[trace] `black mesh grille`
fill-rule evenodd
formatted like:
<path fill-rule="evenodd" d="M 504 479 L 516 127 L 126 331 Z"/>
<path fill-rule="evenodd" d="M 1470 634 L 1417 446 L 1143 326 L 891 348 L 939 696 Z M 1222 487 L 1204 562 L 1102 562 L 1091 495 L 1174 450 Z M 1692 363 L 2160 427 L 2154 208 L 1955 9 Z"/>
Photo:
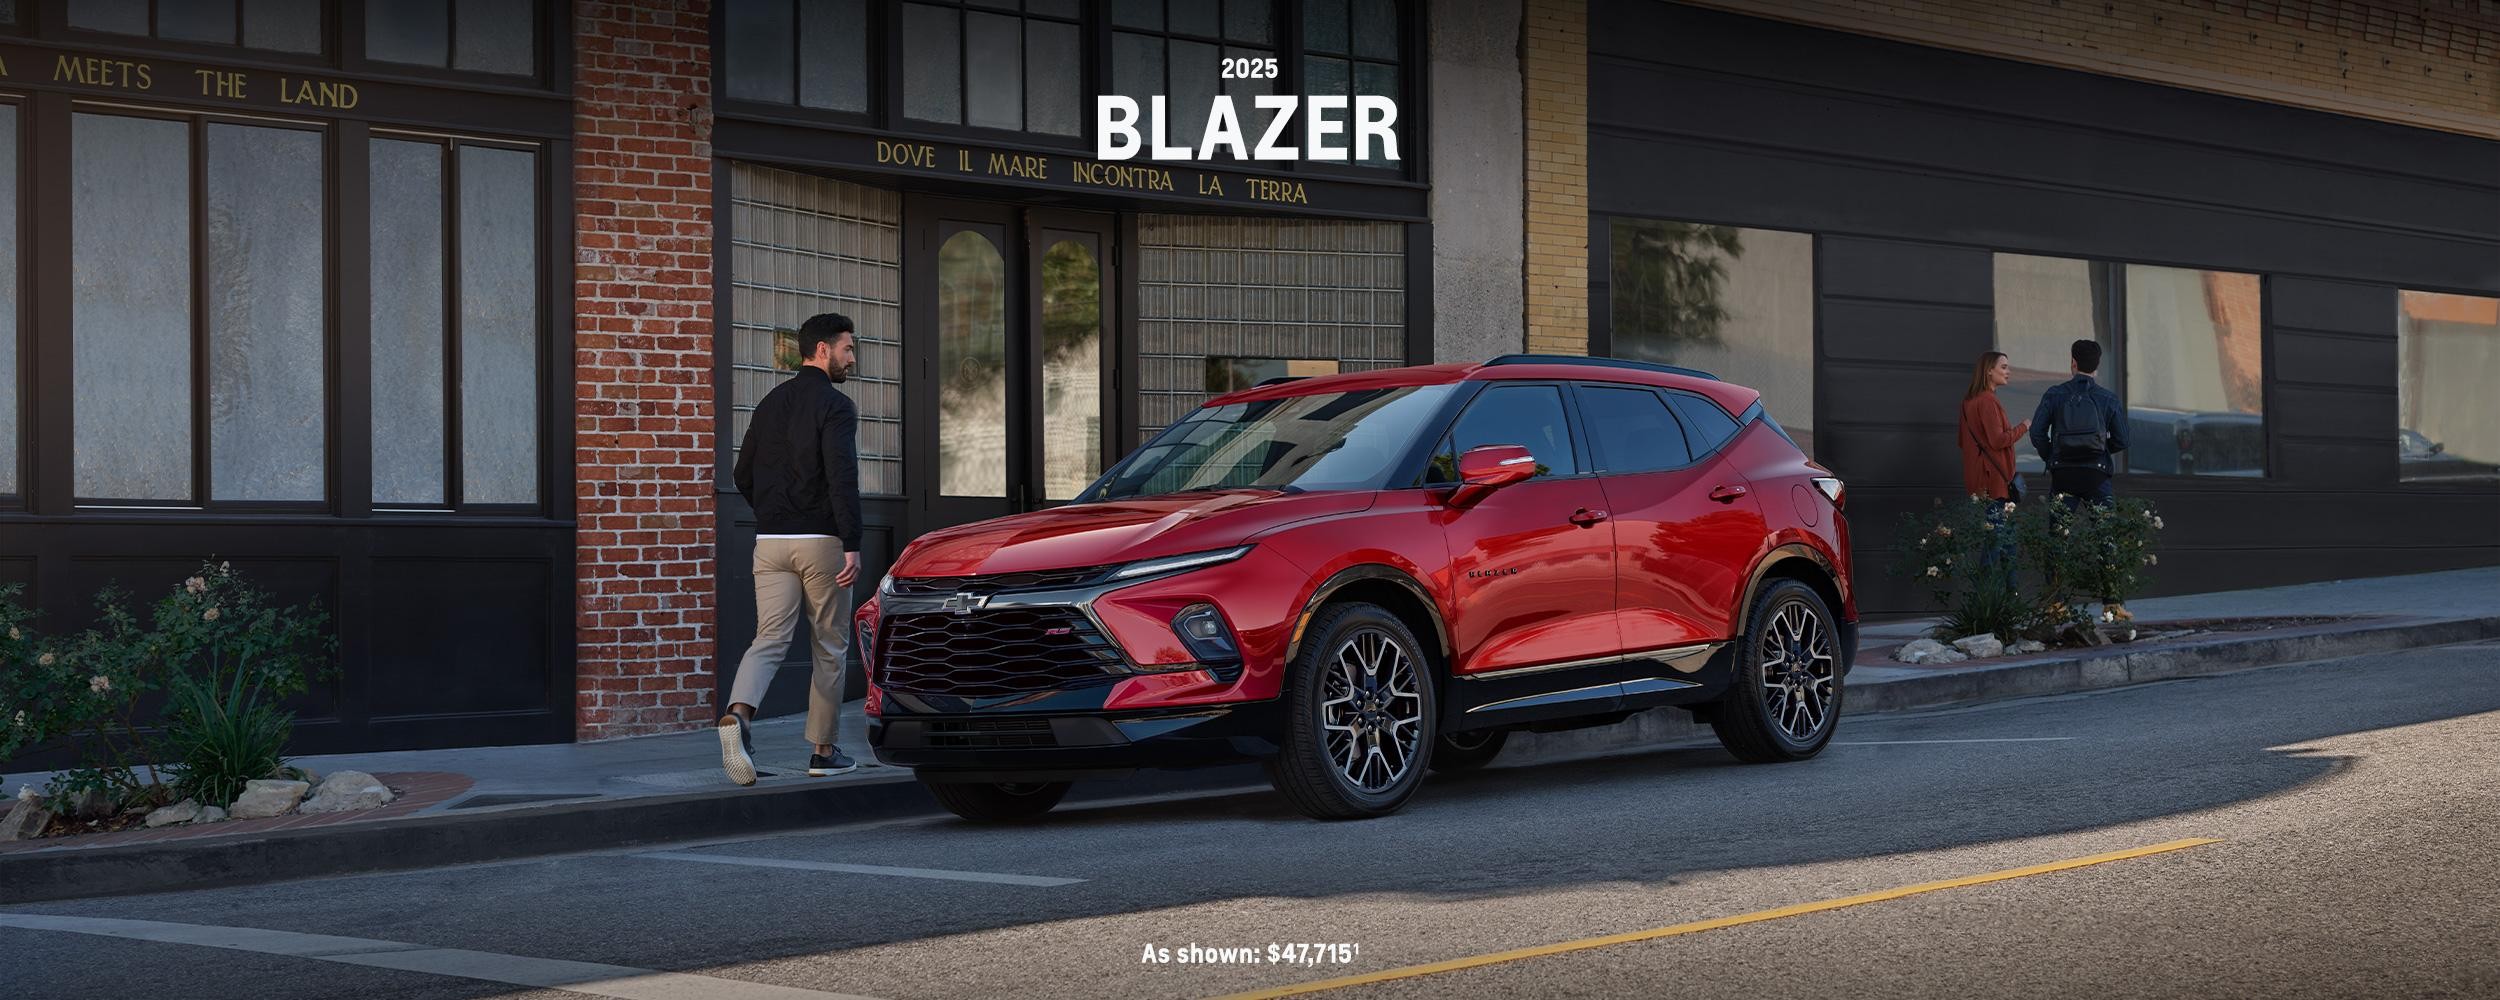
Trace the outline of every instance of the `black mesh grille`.
<path fill-rule="evenodd" d="M 1046 719 L 965 719 L 961 720 L 931 720 L 925 724 L 925 739 L 932 747 L 1003 748 L 1053 747 L 1058 745 L 1051 722 Z"/>
<path fill-rule="evenodd" d="M 1042 691 L 1117 679 L 1105 669 L 1121 660 L 1116 649 L 1085 615 L 1071 607 L 993 609 L 969 615 L 939 613 L 900 615 L 888 621 L 881 657 L 880 685 L 890 690 L 962 697 L 991 697 Z"/>
<path fill-rule="evenodd" d="M 1063 588 L 1090 583 L 1110 569 L 1107 565 L 1078 568 L 970 576 L 940 577 L 897 577 L 892 580 L 893 592 L 898 595 L 915 596 L 948 596 L 965 591 L 980 593 Z"/>

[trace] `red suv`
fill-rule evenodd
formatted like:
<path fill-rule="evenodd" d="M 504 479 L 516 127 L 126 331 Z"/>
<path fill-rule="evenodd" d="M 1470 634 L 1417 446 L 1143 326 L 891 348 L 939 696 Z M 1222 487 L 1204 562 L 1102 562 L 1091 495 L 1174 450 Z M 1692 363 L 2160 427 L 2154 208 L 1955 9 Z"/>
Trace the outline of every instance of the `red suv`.
<path fill-rule="evenodd" d="M 869 682 L 870 739 L 881 761 L 912 768 L 942 804 L 967 819 L 1015 819 L 1050 810 L 1075 780 L 1154 768 L 1260 759 L 1285 797 L 1315 818 L 1373 817 L 1399 808 L 1429 771 L 1482 767 L 1515 729 L 1546 731 L 1612 723 L 1649 707 L 1679 705 L 1706 719 L 1734 756 L 1756 762 L 1811 758 L 1831 739 L 1856 636 L 1841 485 L 1766 417 L 1756 392 L 1689 369 L 1600 359 L 1513 355 L 1479 365 L 1422 366 L 1272 382 L 1213 399 L 1110 469 L 1070 505 L 934 531 L 909 544 L 855 621 Z"/>

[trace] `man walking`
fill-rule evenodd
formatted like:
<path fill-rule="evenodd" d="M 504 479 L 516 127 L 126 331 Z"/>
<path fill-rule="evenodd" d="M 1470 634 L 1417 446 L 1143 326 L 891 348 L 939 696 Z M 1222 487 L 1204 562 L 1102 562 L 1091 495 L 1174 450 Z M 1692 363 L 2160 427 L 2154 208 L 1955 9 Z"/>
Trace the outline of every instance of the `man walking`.
<path fill-rule="evenodd" d="M 2094 377 L 2102 358 L 2102 347 L 2094 340 L 2075 340 L 2070 348 L 2072 378 L 2045 391 L 2031 422 L 2030 440 L 2050 472 L 2052 489 L 2072 508 L 2086 502 L 2108 505 L 2114 498 L 2112 456 L 2128 447 L 2128 426 L 2123 405 L 2115 393 L 2098 384 Z M 2104 596 L 2104 613 L 2112 620 L 2131 620 L 2123 605 Z"/>
<path fill-rule="evenodd" d="M 757 780 L 748 725 L 788 649 L 799 614 L 804 609 L 811 637 L 812 675 L 805 731 L 813 747 L 807 774 L 820 777 L 850 772 L 858 766 L 836 744 L 841 706 L 851 587 L 857 575 L 862 524 L 856 452 L 857 412 L 852 400 L 836 388 L 857 367 L 853 321 L 831 312 L 806 319 L 797 336 L 802 365 L 797 374 L 769 392 L 755 408 L 734 469 L 734 483 L 752 507 L 757 523 L 753 570 L 758 619 L 756 635 L 734 674 L 729 712 L 717 723 L 725 772 L 742 787 Z"/>

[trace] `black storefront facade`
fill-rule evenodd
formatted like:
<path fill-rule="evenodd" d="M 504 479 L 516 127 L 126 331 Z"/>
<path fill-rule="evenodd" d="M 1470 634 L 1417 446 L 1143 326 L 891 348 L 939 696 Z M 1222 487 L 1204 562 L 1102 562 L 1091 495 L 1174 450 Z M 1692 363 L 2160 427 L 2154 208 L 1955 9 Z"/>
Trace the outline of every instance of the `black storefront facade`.
<path fill-rule="evenodd" d="M 2500 142 L 1912 45 L 1729 13 L 1635 0 L 1593 0 L 1590 10 L 1591 353 L 1700 358 L 1762 383 L 1778 417 L 1849 482 L 1860 580 L 1871 612 L 1914 610 L 1907 588 L 1884 577 L 1897 516 L 1960 492 L 1955 413 L 1977 353 L 2005 349 L 2025 376 L 2005 392 L 2012 419 L 2027 417 L 2039 385 L 2065 376 L 2065 344 L 2093 336 L 2111 352 L 2103 374 L 2127 398 L 2138 447 L 2116 489 L 2156 501 L 2168 521 L 2153 593 L 2180 593 L 2500 563 L 2500 480 L 2491 476 L 2489 388 L 2500 376 L 2491 305 L 2500 292 Z M 1661 342 L 1654 257 L 1710 231 L 1773 265 L 1732 265 L 1722 343 L 1681 350 Z M 2474 347 L 2425 361 L 2426 331 L 2464 334 Z"/>
<path fill-rule="evenodd" d="M 561 741 L 573 733 L 573 477 L 570 396 L 572 70 L 565 3 L 483 5 L 436 3 L 80 3 L 0 2 L 0 310 L 0 437 L 0 582 L 19 584 L 47 633 L 71 632 L 92 620 L 96 593 L 117 584 L 143 609 L 214 556 L 287 602 L 318 601 L 340 635 L 340 671 L 297 701 L 297 751 Z M 42 767 L 60 759 L 40 754 L 11 765 Z"/>
<path fill-rule="evenodd" d="M 785 374 L 788 333 L 813 312 L 840 311 L 859 324 L 861 368 L 845 388 L 862 409 L 863 589 L 921 532 L 1066 502 L 1123 453 L 1212 394 L 1277 375 L 1347 371 L 1430 361 L 1432 230 L 1427 218 L 1425 4 L 1365 0 L 1233 0 L 1220 4 L 1030 2 L 1020 4 L 863 4 L 852 17 L 824 4 L 724 3 L 714 11 L 716 276 L 720 421 L 718 591 L 722 691 L 753 632 L 751 513 L 728 479 L 748 410 Z M 1210 98 L 1224 93 L 1248 113 L 1257 94 L 1381 95 L 1398 101 L 1399 159 L 1332 163 L 1096 159 L 1094 95 L 1169 96 L 1171 142 L 1199 135 Z M 772 700 L 803 705 L 804 644 L 796 644 Z M 1228 60 L 1247 60 L 1250 76 L 1224 74 Z"/>

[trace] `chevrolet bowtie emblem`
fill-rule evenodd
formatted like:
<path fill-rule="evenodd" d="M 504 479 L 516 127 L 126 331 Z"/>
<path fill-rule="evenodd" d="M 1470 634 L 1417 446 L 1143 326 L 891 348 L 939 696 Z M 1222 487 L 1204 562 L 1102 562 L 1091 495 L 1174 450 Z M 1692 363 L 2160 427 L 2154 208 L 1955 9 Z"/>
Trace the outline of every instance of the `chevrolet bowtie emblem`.
<path fill-rule="evenodd" d="M 989 595 L 968 591 L 960 591 L 941 604 L 941 609 L 956 615 L 969 615 L 983 608 L 989 599 Z"/>

